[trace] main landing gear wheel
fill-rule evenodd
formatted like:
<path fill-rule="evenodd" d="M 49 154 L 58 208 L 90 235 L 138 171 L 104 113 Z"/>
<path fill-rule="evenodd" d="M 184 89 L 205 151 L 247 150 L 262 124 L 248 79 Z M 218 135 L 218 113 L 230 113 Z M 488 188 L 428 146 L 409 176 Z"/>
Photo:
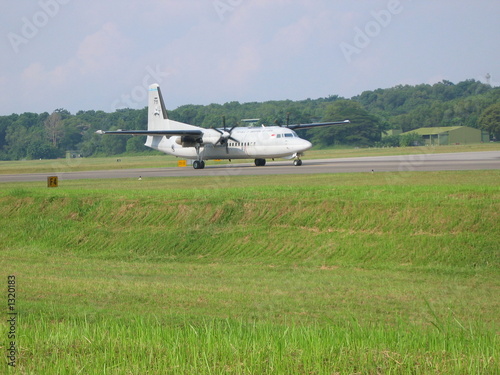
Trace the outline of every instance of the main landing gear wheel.
<path fill-rule="evenodd" d="M 193 168 L 196 169 L 204 169 L 205 167 L 205 162 L 202 160 L 197 160 L 193 161 Z"/>
<path fill-rule="evenodd" d="M 298 159 L 297 159 L 293 161 L 295 167 L 296 166 L 301 166 L 302 164 L 302 160 Z"/>
<path fill-rule="evenodd" d="M 265 166 L 266 164 L 266 159 L 255 159 L 255 166 Z"/>

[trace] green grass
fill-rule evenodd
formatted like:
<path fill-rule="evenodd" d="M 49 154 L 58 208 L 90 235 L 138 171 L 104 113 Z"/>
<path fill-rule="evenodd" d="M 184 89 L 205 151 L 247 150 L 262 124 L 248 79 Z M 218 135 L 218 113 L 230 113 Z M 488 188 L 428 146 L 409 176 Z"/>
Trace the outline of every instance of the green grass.
<path fill-rule="evenodd" d="M 58 189 L 48 189 L 42 183 L 0 184 L 0 260 L 4 276 L 17 275 L 16 307 L 19 311 L 17 368 L 9 373 L 34 374 L 328 374 L 426 374 L 431 373 L 498 374 L 500 312 L 499 233 L 500 171 L 474 171 L 293 176 L 152 178 L 147 180 L 65 181 Z"/>
<path fill-rule="evenodd" d="M 382 325 L 363 327 L 354 319 L 347 321 L 343 326 L 297 325 L 282 326 L 268 323 L 249 323 L 235 319 L 208 320 L 193 324 L 186 318 L 174 327 L 167 327 L 153 317 L 147 318 L 139 316 L 129 320 L 111 320 L 100 317 L 84 317 L 70 318 L 58 323 L 40 320 L 30 322 L 37 330 L 37 336 L 46 340 L 49 352 L 36 350 L 26 352 L 26 359 L 36 361 L 37 356 L 44 355 L 45 361 L 37 367 L 37 373 L 55 373 L 59 374 L 96 373 L 136 374 L 141 373 L 168 374 L 283 374 L 300 373 L 309 374 L 346 373 L 406 373 L 411 374 L 444 373 L 472 374 L 493 372 L 495 363 L 493 357 L 483 361 L 476 359 L 479 353 L 494 355 L 494 342 L 490 340 L 475 341 L 474 330 L 448 327 L 446 333 L 430 330 L 423 336 L 421 330 L 415 331 L 401 324 L 391 331 Z M 73 356 L 67 356 L 60 348 L 72 347 Z M 460 352 L 464 357 L 455 358 L 452 353 Z M 413 349 L 413 353 L 407 354 L 409 348 Z"/>

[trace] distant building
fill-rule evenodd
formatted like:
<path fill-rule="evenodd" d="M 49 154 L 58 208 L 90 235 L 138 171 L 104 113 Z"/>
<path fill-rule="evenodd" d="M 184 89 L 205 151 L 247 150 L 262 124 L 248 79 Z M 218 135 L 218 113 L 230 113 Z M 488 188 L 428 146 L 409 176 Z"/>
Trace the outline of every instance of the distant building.
<path fill-rule="evenodd" d="M 489 142 L 489 136 L 488 132 L 473 128 L 464 126 L 455 126 L 451 127 L 429 127 L 416 129 L 402 134 L 403 135 L 411 133 L 417 133 L 422 137 L 426 145 L 444 145 L 467 144 Z"/>

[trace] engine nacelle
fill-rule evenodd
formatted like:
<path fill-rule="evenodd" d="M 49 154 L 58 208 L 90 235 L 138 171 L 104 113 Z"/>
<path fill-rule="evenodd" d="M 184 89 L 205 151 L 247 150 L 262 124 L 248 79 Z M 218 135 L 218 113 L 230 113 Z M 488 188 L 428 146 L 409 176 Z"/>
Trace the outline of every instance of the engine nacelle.
<path fill-rule="evenodd" d="M 214 145 L 218 143 L 219 142 L 221 138 L 221 134 L 215 131 L 208 131 L 204 133 L 202 139 L 202 144 L 210 144 Z"/>
<path fill-rule="evenodd" d="M 215 131 L 207 130 L 202 137 L 185 136 L 181 136 L 175 137 L 175 142 L 183 147 L 195 147 L 199 145 L 203 145 L 210 144 L 214 145 L 218 143 L 221 138 L 221 134 Z"/>
<path fill-rule="evenodd" d="M 189 136 L 181 136 L 175 138 L 175 142 L 183 147 L 194 147 L 198 145 L 200 143 L 199 142 L 196 138 Z"/>

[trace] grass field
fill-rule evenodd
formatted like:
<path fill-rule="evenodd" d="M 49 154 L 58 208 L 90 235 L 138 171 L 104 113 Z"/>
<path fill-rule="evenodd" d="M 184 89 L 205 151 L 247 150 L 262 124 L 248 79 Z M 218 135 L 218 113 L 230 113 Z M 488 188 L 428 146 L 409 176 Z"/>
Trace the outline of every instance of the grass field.
<path fill-rule="evenodd" d="M 500 254 L 499 249 L 500 171 L 390 173 L 294 176 L 152 178 L 147 180 L 65 181 L 61 188 L 49 189 L 38 183 L 0 183 L 0 260 L 6 291 L 9 275 L 15 276 L 15 310 L 18 314 L 15 328 L 16 368 L 1 364 L 6 373 L 33 374 L 498 374 L 500 351 Z M 8 311 L 5 307 L 0 344 L 8 354 Z"/>

